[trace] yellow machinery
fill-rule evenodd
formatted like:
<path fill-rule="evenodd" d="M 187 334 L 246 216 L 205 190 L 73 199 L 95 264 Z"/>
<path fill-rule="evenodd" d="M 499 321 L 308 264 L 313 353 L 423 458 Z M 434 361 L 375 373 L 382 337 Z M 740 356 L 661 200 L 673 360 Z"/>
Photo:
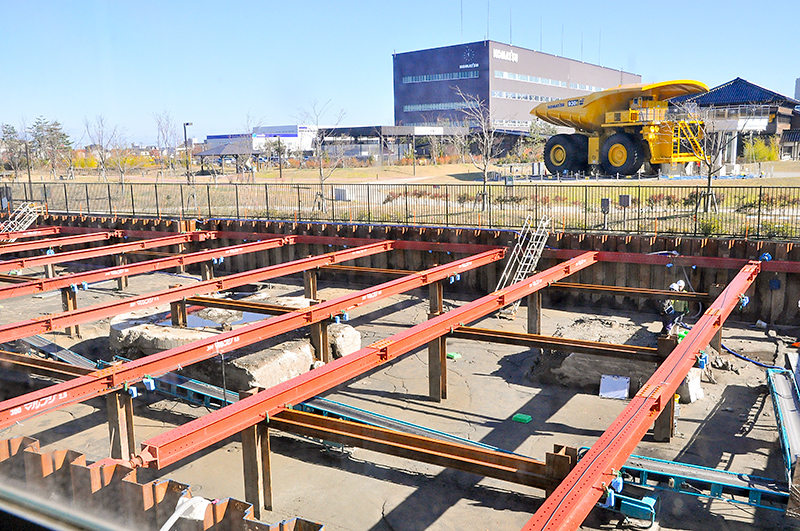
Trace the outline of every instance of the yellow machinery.
<path fill-rule="evenodd" d="M 667 99 L 681 95 L 708 92 L 708 87 L 699 81 L 677 80 L 650 84 L 625 85 L 579 97 L 542 103 L 532 110 L 531 114 L 554 125 L 574 128 L 577 133 L 553 135 L 545 145 L 544 158 L 547 169 L 552 173 L 587 171 L 590 165 L 600 165 L 606 174 L 632 175 L 637 172 L 645 161 L 653 165 L 701 161 L 702 147 L 703 123 L 691 118 L 671 120 L 667 118 Z"/>

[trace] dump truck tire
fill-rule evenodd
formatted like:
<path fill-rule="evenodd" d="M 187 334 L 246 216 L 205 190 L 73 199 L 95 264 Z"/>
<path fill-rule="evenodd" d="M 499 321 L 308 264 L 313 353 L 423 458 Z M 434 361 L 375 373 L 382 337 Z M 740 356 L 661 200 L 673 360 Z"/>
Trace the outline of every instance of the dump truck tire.
<path fill-rule="evenodd" d="M 579 172 L 583 172 L 587 171 L 589 167 L 588 160 L 588 145 L 589 141 L 587 136 L 582 134 L 573 134 L 568 136 L 574 147 L 572 153 L 573 156 L 571 162 L 572 171 Z"/>
<path fill-rule="evenodd" d="M 545 146 L 544 153 L 545 164 L 549 172 L 553 174 L 559 174 L 565 171 L 572 172 L 584 170 L 587 166 L 588 152 L 588 138 L 583 135 L 566 135 L 560 134 L 552 137 L 548 140 Z"/>
<path fill-rule="evenodd" d="M 645 158 L 645 153 L 640 143 L 629 135 L 622 133 L 616 133 L 607 139 L 603 144 L 601 151 L 601 164 L 605 172 L 610 175 L 618 174 L 629 175 L 635 174 L 639 170 L 643 163 Z"/>

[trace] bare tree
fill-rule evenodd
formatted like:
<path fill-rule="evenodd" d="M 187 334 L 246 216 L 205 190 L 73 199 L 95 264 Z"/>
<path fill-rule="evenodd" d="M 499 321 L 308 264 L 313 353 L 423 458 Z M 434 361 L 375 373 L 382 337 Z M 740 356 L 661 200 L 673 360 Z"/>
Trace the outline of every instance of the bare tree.
<path fill-rule="evenodd" d="M 16 181 L 19 177 L 19 172 L 24 160 L 25 154 L 25 146 L 24 141 L 19 134 L 14 126 L 9 124 L 2 124 L 2 137 L 0 140 L 2 147 L 4 157 L 8 162 L 14 172 L 14 180 Z"/>
<path fill-rule="evenodd" d="M 86 133 L 91 143 L 91 149 L 97 159 L 99 175 L 104 181 L 107 181 L 107 167 L 108 159 L 111 148 L 117 140 L 118 132 L 116 125 L 112 127 L 106 124 L 104 116 L 98 115 L 92 123 L 86 117 L 84 121 Z"/>
<path fill-rule="evenodd" d="M 168 111 L 165 110 L 160 113 L 153 113 L 152 116 L 156 123 L 157 133 L 157 144 L 159 168 L 162 174 L 165 168 L 165 160 L 166 156 L 171 157 L 177 144 L 178 133 L 176 124 Z"/>
<path fill-rule="evenodd" d="M 736 109 L 735 116 L 729 108 L 701 107 L 688 100 L 688 102 L 673 102 L 673 110 L 671 114 L 677 127 L 681 128 L 679 136 L 681 151 L 692 154 L 699 159 L 701 168 L 705 173 L 707 180 L 706 190 L 698 201 L 702 200 L 704 213 L 708 212 L 711 205 L 716 205 L 712 187 L 713 179 L 725 165 L 724 154 L 745 129 L 748 123 L 758 112 L 760 107 L 756 105 L 741 106 Z M 665 132 L 675 138 L 675 134 L 671 129 Z"/>
<path fill-rule="evenodd" d="M 331 99 L 321 105 L 317 100 L 312 100 L 306 107 L 299 110 L 299 120 L 306 125 L 314 126 L 316 131 L 314 142 L 314 157 L 319 173 L 319 188 L 315 202 L 320 210 L 326 211 L 326 204 L 324 193 L 324 183 L 342 162 L 345 154 L 340 145 L 336 147 L 332 137 L 333 130 L 344 120 L 345 112 L 342 108 L 327 125 L 323 126 L 322 123 L 326 118 L 331 110 Z M 331 142 L 335 149 L 328 149 Z"/>
<path fill-rule="evenodd" d="M 438 159 L 444 156 L 445 152 L 445 145 L 444 136 L 435 134 L 435 132 L 431 132 L 431 134 L 423 135 L 423 139 L 427 144 L 432 165 L 438 165 Z M 423 122 L 432 128 L 443 128 L 450 125 L 450 120 L 437 115 L 423 115 Z"/>
<path fill-rule="evenodd" d="M 470 132 L 463 135 L 457 135 L 456 139 L 462 144 L 462 151 L 466 152 L 474 166 L 481 171 L 483 183 L 482 200 L 482 209 L 485 210 L 487 206 L 487 195 L 488 173 L 492 163 L 498 156 L 500 152 L 500 139 L 497 135 L 493 122 L 493 118 L 487 103 L 475 95 L 464 93 L 459 86 L 455 88 L 456 94 L 462 99 L 461 111 L 464 117 L 464 125 Z"/>
<path fill-rule="evenodd" d="M 121 184 L 125 184 L 125 175 L 142 166 L 143 161 L 139 153 L 134 150 L 129 143 L 124 131 L 118 131 L 111 146 L 108 163 L 116 169 L 119 174 Z"/>

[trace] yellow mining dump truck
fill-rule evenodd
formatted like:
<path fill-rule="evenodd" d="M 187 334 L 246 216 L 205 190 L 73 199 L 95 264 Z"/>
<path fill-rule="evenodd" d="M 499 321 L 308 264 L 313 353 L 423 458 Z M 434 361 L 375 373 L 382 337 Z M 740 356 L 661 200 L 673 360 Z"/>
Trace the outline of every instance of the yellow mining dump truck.
<path fill-rule="evenodd" d="M 649 162 L 651 166 L 699 161 L 702 154 L 703 125 L 701 121 L 687 117 L 680 119 L 667 119 L 667 99 L 681 95 L 708 92 L 708 87 L 699 81 L 677 80 L 650 84 L 625 85 L 579 97 L 542 103 L 532 110 L 531 114 L 554 125 L 575 128 L 576 134 L 558 134 L 550 138 L 544 147 L 544 158 L 547 169 L 552 173 L 588 171 L 590 165 L 599 165 L 606 174 L 632 175 L 639 170 L 644 162 Z"/>

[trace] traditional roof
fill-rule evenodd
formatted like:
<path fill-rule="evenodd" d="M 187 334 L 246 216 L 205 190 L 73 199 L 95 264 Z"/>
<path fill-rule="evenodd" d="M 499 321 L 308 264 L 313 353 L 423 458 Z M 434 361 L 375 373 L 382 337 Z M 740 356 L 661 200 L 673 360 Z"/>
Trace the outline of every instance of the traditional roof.
<path fill-rule="evenodd" d="M 792 129 L 783 131 L 781 138 L 781 143 L 785 143 L 800 142 L 800 129 Z"/>
<path fill-rule="evenodd" d="M 777 105 L 789 107 L 794 107 L 800 103 L 796 100 L 759 86 L 741 78 L 737 77 L 733 80 L 711 89 L 706 93 L 676 97 L 669 100 L 674 103 L 694 103 L 702 107 L 708 106 L 721 107 L 728 106 L 761 104 L 762 105 Z"/>

